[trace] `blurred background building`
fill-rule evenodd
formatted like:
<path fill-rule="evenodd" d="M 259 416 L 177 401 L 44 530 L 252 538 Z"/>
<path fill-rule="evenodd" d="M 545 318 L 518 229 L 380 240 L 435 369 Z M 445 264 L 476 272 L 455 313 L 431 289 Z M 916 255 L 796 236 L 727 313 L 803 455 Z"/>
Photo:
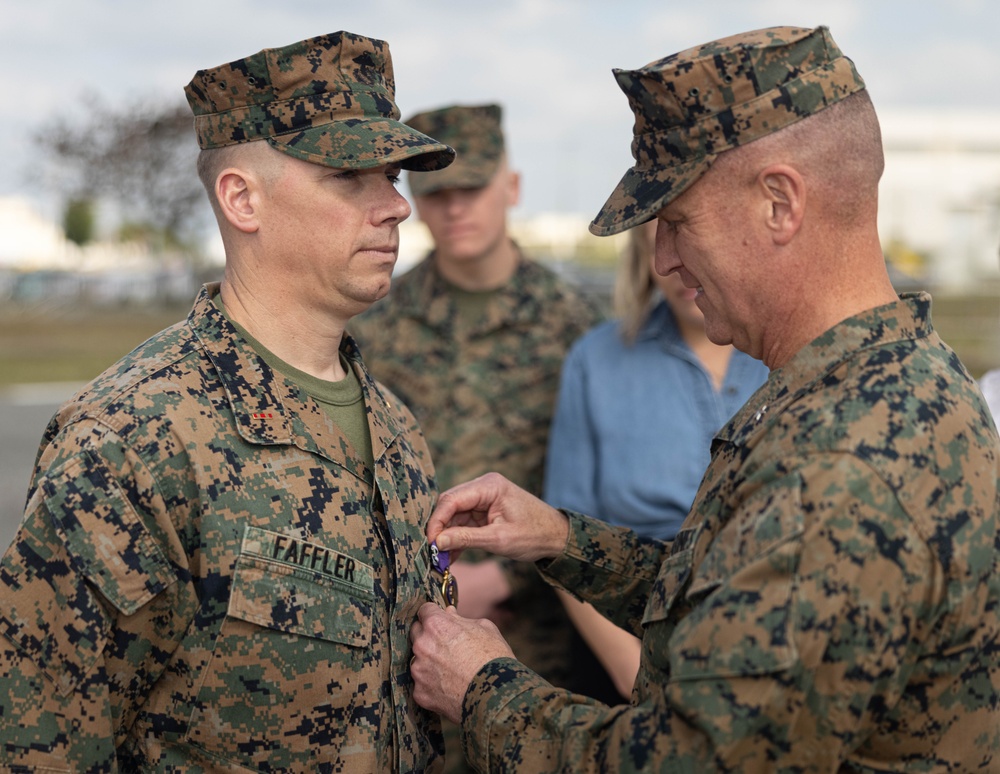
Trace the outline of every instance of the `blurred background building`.
<path fill-rule="evenodd" d="M 1000 113 L 953 111 L 884 111 L 880 114 L 886 155 L 886 171 L 881 184 L 879 226 L 887 259 L 896 269 L 922 286 L 952 290 L 973 290 L 1000 280 L 1000 130 Z"/>
<path fill-rule="evenodd" d="M 888 111 L 881 112 L 887 167 L 881 184 L 879 224 L 884 250 L 900 289 L 920 287 L 946 293 L 985 293 L 1000 286 L 1000 131 L 1000 113 L 957 111 Z M 158 245 L 147 239 L 97 239 L 80 245 L 68 238 L 62 225 L 46 218 L 26 198 L 0 197 L 0 299 L 23 300 L 75 297 L 98 302 L 142 301 L 190 299 L 199 283 L 218 274 L 222 264 L 221 244 L 217 239 L 192 247 Z M 592 237 L 586 227 L 601 202 L 594 202 L 593 213 L 540 213 L 515 217 L 511 230 L 528 252 L 552 263 L 560 271 L 594 287 L 596 293 L 610 281 L 621 240 Z M 405 271 L 423 256 L 431 244 L 425 230 L 415 216 L 403 224 L 398 271 Z"/>

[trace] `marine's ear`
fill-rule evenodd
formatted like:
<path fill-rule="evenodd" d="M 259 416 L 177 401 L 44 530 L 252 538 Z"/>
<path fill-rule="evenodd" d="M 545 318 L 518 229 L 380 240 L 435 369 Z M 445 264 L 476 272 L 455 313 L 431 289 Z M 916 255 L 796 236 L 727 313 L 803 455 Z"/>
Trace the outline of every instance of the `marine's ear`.
<path fill-rule="evenodd" d="M 232 227 L 244 233 L 255 233 L 260 225 L 257 215 L 255 194 L 258 183 L 252 174 L 237 167 L 230 167 L 220 171 L 215 184 L 215 193 L 221 214 Z"/>
<path fill-rule="evenodd" d="M 765 225 L 775 243 L 784 246 L 791 242 L 801 227 L 804 219 L 807 194 L 807 190 L 804 178 L 793 166 L 786 164 L 772 164 L 761 170 L 757 177 L 757 184 L 768 205 L 765 212 Z"/>
<path fill-rule="evenodd" d="M 507 195 L 507 207 L 513 207 L 517 206 L 520 200 L 520 174 L 512 170 L 504 170 L 507 177 L 506 183 Z"/>

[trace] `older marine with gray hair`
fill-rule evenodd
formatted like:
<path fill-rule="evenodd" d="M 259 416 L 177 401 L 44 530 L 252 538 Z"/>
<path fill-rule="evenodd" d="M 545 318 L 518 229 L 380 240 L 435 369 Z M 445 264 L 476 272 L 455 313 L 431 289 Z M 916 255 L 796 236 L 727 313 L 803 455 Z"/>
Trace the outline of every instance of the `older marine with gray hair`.
<path fill-rule="evenodd" d="M 667 57 L 638 70 L 615 72 L 636 116 L 632 150 L 636 161 L 591 226 L 605 235 L 657 218 L 657 271 L 678 274 L 697 294 L 709 337 L 761 358 L 772 370 L 767 382 L 714 438 L 710 465 L 683 528 L 672 542 L 654 543 L 579 514 L 553 509 L 494 474 L 444 492 L 427 531 L 443 550 L 473 546 L 537 563 L 550 581 L 590 602 L 612 621 L 642 637 L 641 664 L 630 707 L 602 707 L 549 685 L 516 661 L 491 626 L 425 604 L 413 629 L 417 701 L 462 723 L 465 750 L 480 771 L 972 772 L 1000 770 L 1000 544 L 997 434 L 976 384 L 931 324 L 928 294 L 897 295 L 889 282 L 876 228 L 877 188 L 883 165 L 878 122 L 860 76 L 825 30 L 782 27 L 729 37 Z"/>

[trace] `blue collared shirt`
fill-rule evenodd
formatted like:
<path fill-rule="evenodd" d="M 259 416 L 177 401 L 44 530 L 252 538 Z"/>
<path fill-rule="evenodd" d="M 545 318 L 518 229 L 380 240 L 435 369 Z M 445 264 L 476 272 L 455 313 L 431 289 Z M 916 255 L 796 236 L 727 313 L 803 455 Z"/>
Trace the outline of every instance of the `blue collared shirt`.
<path fill-rule="evenodd" d="M 667 303 L 661 301 L 653 310 L 632 347 L 622 341 L 619 321 L 606 322 L 592 329 L 573 345 L 563 365 L 558 401 L 549 439 L 544 499 L 553 506 L 567 508 L 628 528 L 643 536 L 667 540 L 676 533 L 687 514 L 709 460 L 711 439 L 766 379 L 769 371 L 761 362 L 734 350 L 720 391 L 716 391 L 710 375 L 683 340 Z"/>

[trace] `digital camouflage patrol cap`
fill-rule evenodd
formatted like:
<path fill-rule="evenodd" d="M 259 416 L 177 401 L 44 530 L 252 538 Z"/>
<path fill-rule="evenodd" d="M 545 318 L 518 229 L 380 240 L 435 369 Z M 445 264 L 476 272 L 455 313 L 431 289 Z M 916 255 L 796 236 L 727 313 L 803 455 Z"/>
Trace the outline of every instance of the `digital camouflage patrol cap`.
<path fill-rule="evenodd" d="M 454 148 L 457 154 L 455 162 L 444 170 L 432 172 L 411 172 L 408 176 L 409 187 L 413 196 L 423 196 L 445 188 L 481 188 L 488 184 L 497 170 L 504 152 L 504 139 L 501 127 L 501 106 L 494 104 L 473 106 L 456 105 L 414 115 L 406 122 L 413 128 L 437 138 Z"/>
<path fill-rule="evenodd" d="M 202 150 L 264 139 L 274 148 L 299 159 L 336 168 L 366 169 L 396 162 L 406 169 L 434 170 L 447 166 L 455 156 L 452 148 L 403 124 L 394 99 L 394 77 L 388 43 L 342 31 L 258 53 L 218 67 L 198 71 L 184 91 L 195 116 L 195 130 Z"/>
<path fill-rule="evenodd" d="M 635 116 L 632 151 L 636 164 L 628 170 L 590 226 L 591 233 L 605 237 L 646 222 L 705 173 L 719 154 L 774 132 L 864 89 L 864 82 L 834 42 L 826 26 L 813 29 L 777 27 L 735 35 L 677 53 L 635 70 L 613 70 L 616 80 L 628 99 Z"/>

